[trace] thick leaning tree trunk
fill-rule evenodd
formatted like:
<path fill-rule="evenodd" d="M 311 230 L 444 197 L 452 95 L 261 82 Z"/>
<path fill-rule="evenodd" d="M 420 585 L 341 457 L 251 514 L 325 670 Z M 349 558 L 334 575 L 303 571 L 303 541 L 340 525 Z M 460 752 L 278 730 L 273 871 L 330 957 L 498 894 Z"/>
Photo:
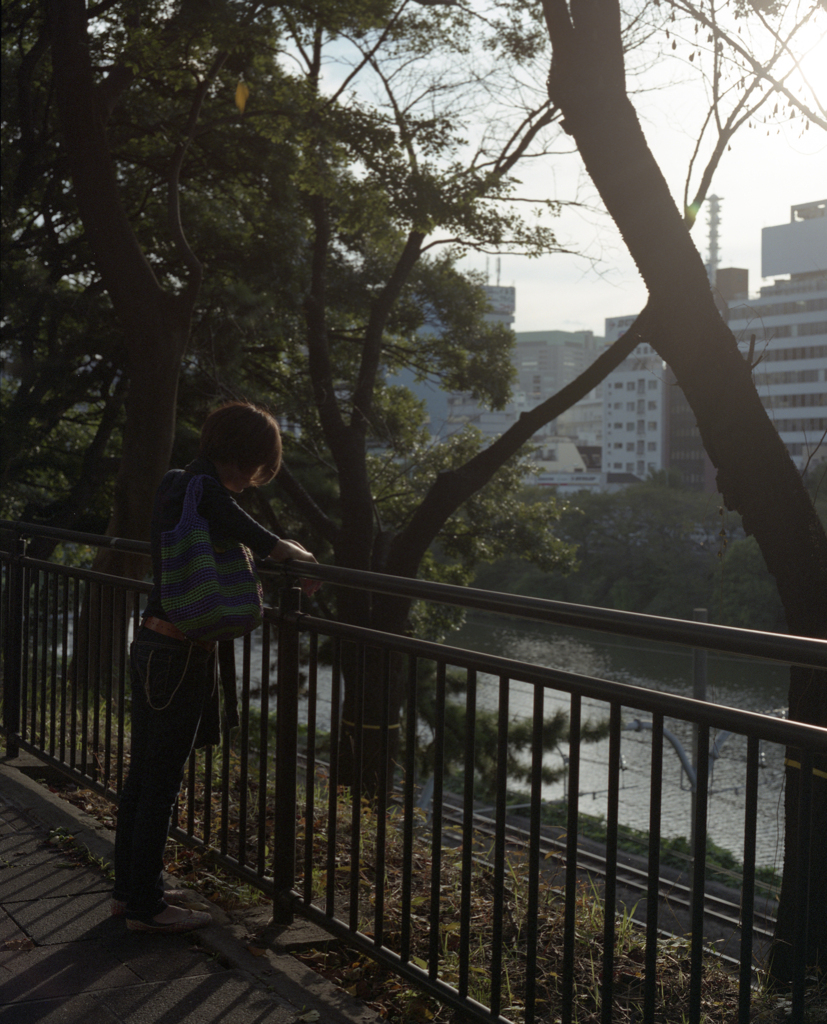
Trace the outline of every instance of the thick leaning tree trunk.
<path fill-rule="evenodd" d="M 717 470 L 718 485 L 727 507 L 740 513 L 746 531 L 755 536 L 768 567 L 775 577 L 791 632 L 816 637 L 827 637 L 827 538 L 796 469 L 760 401 L 747 364 L 715 306 L 704 265 L 647 142 L 626 91 L 619 8 L 615 0 L 543 0 L 553 53 L 548 95 L 563 112 L 565 129 L 573 136 L 586 167 L 647 285 L 652 334 L 646 339 L 672 368 L 695 416 L 706 449 Z M 787 768 L 785 862 L 773 971 L 783 980 L 791 968 L 787 953 L 796 924 L 792 917 L 797 843 L 798 776 L 795 768 Z M 791 671 L 790 716 L 801 721 L 827 727 L 827 672 Z M 827 844 L 817 844 L 812 851 L 809 906 L 827 907 Z M 827 917 L 821 909 L 809 921 L 809 962 L 827 958 Z M 827 782 L 814 776 L 814 824 L 827 822 Z M 816 766 L 827 770 L 824 758 Z"/>
<path fill-rule="evenodd" d="M 148 540 L 153 496 L 161 477 L 168 467 L 174 431 L 177 385 L 182 356 L 188 339 L 190 319 L 200 281 L 194 279 L 180 295 L 168 295 L 161 286 L 145 256 L 123 208 L 105 130 L 105 107 L 94 79 L 89 50 L 87 14 L 83 0 L 52 0 L 50 6 L 52 63 L 62 134 L 81 220 L 97 266 L 127 338 L 129 385 L 123 447 L 108 535 Z M 146 559 L 100 548 L 95 565 L 99 569 L 143 579 L 149 566 Z"/>

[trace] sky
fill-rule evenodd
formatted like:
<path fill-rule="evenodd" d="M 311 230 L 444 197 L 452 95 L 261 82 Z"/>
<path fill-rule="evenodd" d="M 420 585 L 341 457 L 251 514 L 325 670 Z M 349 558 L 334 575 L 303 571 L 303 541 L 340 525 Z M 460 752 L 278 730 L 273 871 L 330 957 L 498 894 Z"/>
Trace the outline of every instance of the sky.
<path fill-rule="evenodd" d="M 515 331 L 558 330 L 590 330 L 602 337 L 606 318 L 636 314 L 646 302 L 646 290 L 609 216 L 569 211 L 552 223 L 559 241 L 593 258 L 553 254 L 533 260 L 503 255 L 498 269 L 496 258 L 472 257 L 465 264 L 488 273 L 488 282 L 516 287 Z M 827 198 L 827 133 L 813 124 L 801 137 L 799 118 L 795 125 L 774 126 L 740 130 L 717 170 L 709 193 L 720 196 L 719 267 L 747 267 L 751 296 L 772 280 L 761 278 L 761 228 L 789 222 L 791 206 Z M 690 82 L 647 94 L 634 101 L 650 146 L 678 203 L 681 208 L 686 170 L 694 142 L 693 130 L 704 107 L 697 78 Z M 523 177 L 525 189 L 535 196 L 564 199 L 577 195 L 599 202 L 577 154 L 564 158 L 549 158 Z M 827 41 L 822 41 L 807 60 L 823 103 L 827 95 Z M 693 230 L 693 237 L 705 261 L 708 256 L 707 204 L 703 205 Z"/>

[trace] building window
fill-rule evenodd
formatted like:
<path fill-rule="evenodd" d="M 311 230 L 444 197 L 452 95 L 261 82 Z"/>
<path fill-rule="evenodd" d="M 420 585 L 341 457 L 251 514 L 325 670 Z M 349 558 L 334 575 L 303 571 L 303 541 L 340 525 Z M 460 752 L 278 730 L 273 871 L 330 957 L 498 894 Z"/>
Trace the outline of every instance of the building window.
<path fill-rule="evenodd" d="M 650 411 L 653 410 L 657 409 L 657 403 L 654 401 L 649 400 L 648 404 L 648 408 Z"/>
<path fill-rule="evenodd" d="M 657 430 L 658 426 L 657 421 L 649 421 L 648 424 L 648 430 L 652 431 L 653 430 Z"/>
<path fill-rule="evenodd" d="M 626 407 L 627 411 L 634 412 L 635 410 L 635 404 L 632 400 L 632 402 L 627 402 Z"/>
<path fill-rule="evenodd" d="M 626 443 L 626 450 L 632 452 L 630 451 L 634 451 L 634 441 L 630 441 Z"/>
<path fill-rule="evenodd" d="M 628 381 L 627 384 L 627 390 L 630 391 L 635 391 L 636 386 L 634 381 Z"/>
<path fill-rule="evenodd" d="M 638 475 L 642 476 L 644 472 L 644 463 L 642 460 L 637 462 L 637 471 Z"/>
<path fill-rule="evenodd" d="M 635 423 L 631 422 L 626 424 L 626 427 L 627 431 L 633 431 L 634 429 L 634 424 Z"/>
<path fill-rule="evenodd" d="M 657 388 L 658 382 L 656 379 L 652 379 L 647 382 L 647 387 L 649 390 L 653 390 Z"/>
<path fill-rule="evenodd" d="M 626 471 L 632 473 L 634 472 L 634 462 L 627 462 L 626 465 Z"/>
<path fill-rule="evenodd" d="M 647 445 L 647 450 L 652 451 L 656 451 L 657 449 L 657 442 L 650 441 Z"/>

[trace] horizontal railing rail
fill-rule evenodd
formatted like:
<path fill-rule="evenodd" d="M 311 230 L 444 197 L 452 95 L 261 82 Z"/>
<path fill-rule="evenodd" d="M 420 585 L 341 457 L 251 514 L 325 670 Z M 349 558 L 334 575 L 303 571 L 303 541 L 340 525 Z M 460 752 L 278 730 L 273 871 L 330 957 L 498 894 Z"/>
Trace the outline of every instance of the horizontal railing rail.
<path fill-rule="evenodd" d="M 280 608 L 267 608 L 262 629 L 219 652 L 220 670 L 239 694 L 241 735 L 192 752 L 172 835 L 186 845 L 206 850 L 227 870 L 272 897 L 275 920 L 288 922 L 299 912 L 470 1020 L 531 1023 L 555 1016 L 568 1023 L 582 1010 L 611 1022 L 617 1000 L 637 1000 L 645 1021 L 661 1013 L 658 975 L 659 937 L 671 917 L 674 931 L 689 935 L 686 1019 L 700 1022 L 702 983 L 709 960 L 706 878 L 709 799 L 714 791 L 714 730 L 736 737 L 743 800 L 741 924 L 715 948 L 739 962 L 738 1021 L 749 1020 L 753 972 L 765 959 L 763 926 L 753 923 L 761 773 L 765 753 L 798 787 L 799 858 L 794 871 L 799 918 L 794 943 L 793 1013 L 803 1012 L 810 844 L 820 838 L 812 827 L 813 786 L 824 784 L 815 759 L 827 756 L 827 729 L 518 659 L 329 620 L 301 610 L 300 576 L 393 599 L 448 604 L 494 616 L 614 634 L 817 669 L 827 666 L 827 642 L 541 600 L 305 563 L 272 569 L 265 563 L 261 574 L 280 590 Z M 3 721 L 7 752 L 25 750 L 116 803 L 129 765 L 129 646 L 150 584 L 25 555 L 25 539 L 34 536 L 146 554 L 146 543 L 5 521 L 0 522 L 0 627 L 3 637 Z M 625 713 L 648 715 L 643 771 L 648 794 L 648 849 L 641 861 L 643 990 L 625 988 L 619 932 L 630 912 L 619 863 L 621 747 Z M 592 713 L 605 714 L 605 829 L 596 899 L 603 903 L 597 984 L 581 977 L 583 884 L 591 863 L 581 851 L 583 724 Z M 663 739 L 677 729 L 695 731 L 692 870 L 672 902 L 660 868 L 664 787 L 668 786 Z M 569 720 L 564 829 L 552 846 L 544 822 L 545 725 L 549 706 L 563 708 Z M 513 766 L 508 729 L 518 719 L 531 733 L 521 765 L 528 774 L 523 830 L 509 825 Z M 477 753 L 483 742 L 495 775 L 490 796 L 479 799 Z M 428 766 L 428 814 L 421 809 L 420 779 Z M 485 715 L 497 723 L 493 738 L 480 739 Z M 447 751 L 460 736 L 458 762 Z"/>

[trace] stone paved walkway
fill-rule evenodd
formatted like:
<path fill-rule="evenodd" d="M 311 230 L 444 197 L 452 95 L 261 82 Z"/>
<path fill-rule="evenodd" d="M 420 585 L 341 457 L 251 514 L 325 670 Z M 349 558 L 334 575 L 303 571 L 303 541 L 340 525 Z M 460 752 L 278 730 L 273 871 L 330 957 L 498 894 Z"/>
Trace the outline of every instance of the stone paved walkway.
<path fill-rule="evenodd" d="M 49 840 L 50 832 L 58 828 L 103 861 L 111 859 L 112 834 L 89 817 L 0 760 L 0 1024 L 264 1024 L 376 1024 L 379 1018 L 287 953 L 257 950 L 255 956 L 245 943 L 246 929 L 231 921 L 219 908 L 209 904 L 215 924 L 197 932 L 179 935 L 150 935 L 126 931 L 124 919 L 110 916 L 110 883 L 101 870 L 80 861 Z"/>

